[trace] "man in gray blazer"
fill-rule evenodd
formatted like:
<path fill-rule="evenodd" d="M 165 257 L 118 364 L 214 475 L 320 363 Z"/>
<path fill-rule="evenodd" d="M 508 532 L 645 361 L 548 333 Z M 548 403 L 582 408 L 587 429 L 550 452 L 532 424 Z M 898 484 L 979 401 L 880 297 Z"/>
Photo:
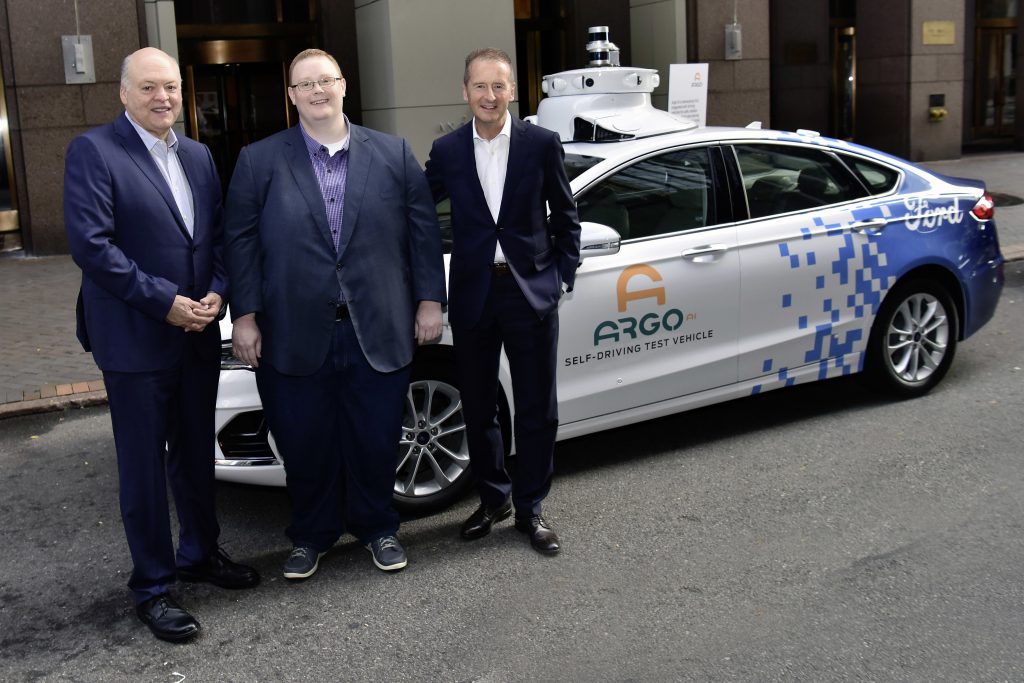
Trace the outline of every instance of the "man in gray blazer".
<path fill-rule="evenodd" d="M 285 463 L 293 520 L 287 531 L 294 547 L 283 568 L 286 579 L 306 579 L 317 570 L 319 559 L 347 530 L 369 549 L 378 568 L 390 572 L 406 566 L 406 554 L 396 538 L 399 520 L 391 504 L 403 407 L 415 347 L 439 337 L 446 298 L 440 236 L 434 204 L 423 174 L 405 140 L 351 124 L 342 112 L 346 84 L 334 57 L 320 50 L 305 50 L 290 65 L 288 93 L 299 114 L 299 124 L 242 149 L 227 195 L 225 218 L 226 259 L 231 285 L 234 355 L 253 366 L 268 424 Z"/>

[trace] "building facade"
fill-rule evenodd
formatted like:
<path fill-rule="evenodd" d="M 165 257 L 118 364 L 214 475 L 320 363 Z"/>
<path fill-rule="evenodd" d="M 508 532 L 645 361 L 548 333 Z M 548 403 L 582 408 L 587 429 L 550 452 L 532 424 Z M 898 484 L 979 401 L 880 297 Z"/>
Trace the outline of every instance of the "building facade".
<path fill-rule="evenodd" d="M 154 45 L 178 57 L 184 79 L 185 105 L 178 131 L 210 145 L 226 184 L 241 146 L 295 123 L 296 118 L 285 93 L 287 64 L 297 51 L 315 45 L 336 54 L 349 82 L 345 108 L 352 121 L 407 137 L 422 162 L 433 139 L 465 122 L 469 114 L 461 95 L 463 58 L 473 48 L 490 45 L 506 48 L 516 64 L 518 116 L 534 113 L 541 98 L 540 83 L 545 74 L 584 65 L 587 26 L 607 25 L 624 63 L 659 69 L 663 80 L 654 97 L 656 106 L 666 107 L 669 64 L 695 62 L 709 64 L 708 125 L 746 125 L 752 121 L 783 129 L 803 128 L 864 143 L 917 161 L 958 157 L 964 149 L 1021 147 L 1024 123 L 1015 117 L 1016 64 L 1021 45 L 1016 0 L 709 0 L 237 0 L 0 0 L 0 146 L 0 250 L 42 255 L 66 252 L 61 205 L 64 149 L 75 134 L 113 119 L 123 110 L 117 95 L 121 58 L 141 46 Z M 83 72 L 71 45 L 89 38 L 93 55 Z M 726 54 L 726 26 L 739 28 L 739 50 Z"/>

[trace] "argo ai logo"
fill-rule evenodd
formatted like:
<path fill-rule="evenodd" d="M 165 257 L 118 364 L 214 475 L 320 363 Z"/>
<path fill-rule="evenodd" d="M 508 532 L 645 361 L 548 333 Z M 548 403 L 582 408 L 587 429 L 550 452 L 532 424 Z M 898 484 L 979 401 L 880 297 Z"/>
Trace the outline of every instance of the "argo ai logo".
<path fill-rule="evenodd" d="M 606 340 L 616 343 L 624 339 L 632 340 L 653 335 L 661 331 L 674 331 L 683 326 L 685 320 L 696 318 L 696 314 L 686 314 L 678 308 L 670 308 L 664 311 L 647 313 L 639 318 L 626 317 L 600 322 L 596 327 L 594 333 L 594 347 Z M 629 288 L 630 281 L 635 278 L 642 278 L 651 283 L 658 283 L 662 281 L 662 276 L 656 269 L 646 264 L 638 264 L 626 268 L 619 276 L 616 288 L 618 312 L 625 313 L 630 302 L 650 299 L 654 299 L 658 306 L 666 306 L 666 292 L 663 286 Z"/>

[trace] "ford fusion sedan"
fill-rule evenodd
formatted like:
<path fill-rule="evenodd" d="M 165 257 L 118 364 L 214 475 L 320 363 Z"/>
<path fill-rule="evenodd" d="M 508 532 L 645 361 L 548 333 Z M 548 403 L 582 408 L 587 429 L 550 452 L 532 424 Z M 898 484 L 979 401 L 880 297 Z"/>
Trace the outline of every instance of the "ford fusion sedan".
<path fill-rule="evenodd" d="M 656 72 L 622 67 L 595 66 L 544 78 L 547 94 L 535 123 L 561 132 L 566 162 L 583 227 L 583 248 L 575 288 L 561 302 L 558 360 L 559 440 L 794 385 L 858 373 L 892 395 L 907 398 L 928 393 L 948 372 L 958 346 L 992 318 L 1003 284 L 1003 263 L 993 218 L 994 205 L 981 182 L 940 176 L 882 152 L 807 131 L 785 132 L 746 128 L 700 128 L 649 106 Z M 407 396 L 403 429 L 396 444 L 395 504 L 401 509 L 419 511 L 446 507 L 465 492 L 472 478 L 449 329 L 438 343 L 419 348 Z M 263 418 L 253 373 L 230 356 L 230 329 L 224 324 L 225 351 L 218 404 L 216 471 L 221 480 L 283 486 L 285 468 Z M 511 382 L 502 364 L 501 423 L 511 447 Z M 447 206 L 437 208 L 446 235 Z"/>

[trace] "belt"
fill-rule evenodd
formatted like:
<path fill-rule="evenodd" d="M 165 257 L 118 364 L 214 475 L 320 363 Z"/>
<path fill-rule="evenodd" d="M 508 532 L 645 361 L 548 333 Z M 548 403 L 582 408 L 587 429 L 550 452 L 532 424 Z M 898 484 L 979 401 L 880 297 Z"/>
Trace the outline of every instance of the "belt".
<path fill-rule="evenodd" d="M 335 320 L 340 321 L 348 318 L 350 314 L 347 303 L 339 303 L 336 308 L 336 315 Z"/>
<path fill-rule="evenodd" d="M 493 276 L 500 277 L 510 275 L 512 271 L 507 263 L 508 262 L 496 262 L 491 265 L 491 270 Z"/>

